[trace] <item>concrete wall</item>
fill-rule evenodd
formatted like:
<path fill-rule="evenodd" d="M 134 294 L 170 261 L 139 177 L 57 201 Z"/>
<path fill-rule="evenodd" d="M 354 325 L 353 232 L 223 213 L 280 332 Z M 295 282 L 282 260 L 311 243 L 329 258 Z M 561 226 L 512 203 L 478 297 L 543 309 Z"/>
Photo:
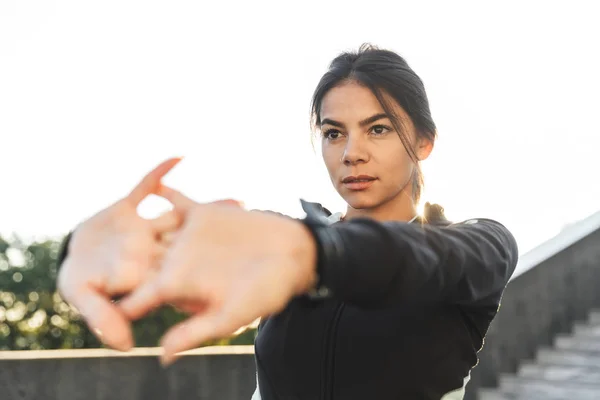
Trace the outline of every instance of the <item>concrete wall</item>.
<path fill-rule="evenodd" d="M 137 349 L 129 353 L 120 353 L 105 349 L 79 350 L 17 351 L 0 352 L 0 400 L 26 399 L 31 400 L 163 400 L 192 399 L 249 400 L 255 388 L 255 367 L 252 346 L 224 346 L 194 350 L 165 370 L 158 363 L 159 349 Z"/>
<path fill-rule="evenodd" d="M 556 334 L 571 332 L 574 322 L 586 320 L 590 309 L 600 307 L 600 230 L 597 230 L 516 277 L 510 282 L 503 296 L 500 311 L 491 325 L 485 340 L 484 349 L 479 353 L 480 363 L 473 371 L 471 381 L 467 386 L 467 400 L 477 399 L 477 387 L 497 387 L 499 374 L 505 372 L 515 372 L 523 360 L 534 359 L 538 348 L 551 345 Z"/>

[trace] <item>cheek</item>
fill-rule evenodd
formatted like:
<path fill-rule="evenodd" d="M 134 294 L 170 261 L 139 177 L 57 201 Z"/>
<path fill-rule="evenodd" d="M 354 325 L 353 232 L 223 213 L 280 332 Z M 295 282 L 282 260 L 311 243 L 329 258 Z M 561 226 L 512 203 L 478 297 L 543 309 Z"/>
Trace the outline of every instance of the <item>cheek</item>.
<path fill-rule="evenodd" d="M 387 180 L 395 186 L 397 184 L 404 184 L 409 177 L 411 176 L 414 166 L 413 162 L 406 152 L 403 147 L 400 149 L 395 149 L 395 151 L 386 151 L 385 154 L 382 154 L 383 158 L 380 158 L 380 164 L 383 164 L 384 169 Z"/>
<path fill-rule="evenodd" d="M 327 169 L 331 175 L 339 168 L 340 164 L 341 154 L 339 154 L 339 150 L 334 146 L 326 144 L 322 144 L 322 156 Z"/>

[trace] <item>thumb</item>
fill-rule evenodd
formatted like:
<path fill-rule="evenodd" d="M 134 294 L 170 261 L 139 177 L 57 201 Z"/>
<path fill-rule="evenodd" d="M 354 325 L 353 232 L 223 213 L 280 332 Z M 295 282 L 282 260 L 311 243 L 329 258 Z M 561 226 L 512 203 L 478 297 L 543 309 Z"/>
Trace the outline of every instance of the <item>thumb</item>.
<path fill-rule="evenodd" d="M 204 312 L 190 316 L 188 319 L 170 328 L 160 341 L 164 351 L 161 357 L 161 364 L 165 366 L 171 364 L 179 357 L 177 353 L 193 349 L 200 346 L 208 340 L 226 336 L 233 333 L 236 329 L 228 329 L 226 316 L 214 309 L 205 309 Z"/>
<path fill-rule="evenodd" d="M 169 365 L 178 357 L 177 353 L 195 348 L 212 339 L 222 338 L 233 335 L 237 330 L 253 322 L 257 317 L 255 313 L 249 311 L 258 304 L 250 305 L 248 300 L 249 290 L 238 290 L 221 305 L 208 304 L 196 314 L 168 330 L 161 340 L 161 346 L 165 349 L 160 362 L 164 365 Z M 259 311 L 258 315 L 265 315 Z"/>

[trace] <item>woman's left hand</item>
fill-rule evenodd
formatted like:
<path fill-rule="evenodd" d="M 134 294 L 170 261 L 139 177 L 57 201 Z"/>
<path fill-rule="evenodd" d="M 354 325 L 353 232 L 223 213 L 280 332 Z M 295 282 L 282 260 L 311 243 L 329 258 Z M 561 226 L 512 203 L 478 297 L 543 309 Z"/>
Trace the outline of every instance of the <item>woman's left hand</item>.
<path fill-rule="evenodd" d="M 166 254 L 158 274 L 120 301 L 121 310 L 131 319 L 137 319 L 161 304 L 192 304 L 196 312 L 185 321 L 170 329 L 162 339 L 161 343 L 164 348 L 162 362 L 166 364 L 175 360 L 175 353 L 197 347 L 207 340 L 227 336 L 258 318 L 281 311 L 292 298 L 307 291 L 315 281 L 316 247 L 312 235 L 301 222 L 269 213 L 247 211 L 235 205 L 223 204 L 198 204 L 171 188 L 163 187 L 161 195 L 173 203 L 176 211 L 182 214 L 184 223 Z"/>

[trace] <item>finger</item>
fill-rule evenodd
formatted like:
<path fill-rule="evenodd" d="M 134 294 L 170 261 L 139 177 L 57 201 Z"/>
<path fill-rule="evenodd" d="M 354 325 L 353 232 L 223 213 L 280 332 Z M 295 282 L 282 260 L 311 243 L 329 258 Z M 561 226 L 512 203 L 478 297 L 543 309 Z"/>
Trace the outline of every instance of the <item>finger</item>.
<path fill-rule="evenodd" d="M 167 365 L 173 362 L 177 357 L 177 353 L 197 347 L 209 340 L 231 336 L 239 329 L 253 322 L 257 316 L 251 316 L 248 307 L 248 298 L 249 292 L 242 290 L 238 290 L 233 295 L 228 297 L 227 301 L 218 309 L 211 309 L 204 308 L 202 313 L 196 315 L 170 329 L 161 340 L 161 345 L 164 349 L 161 361 L 162 365 Z M 261 315 L 265 313 L 258 313 Z"/>
<path fill-rule="evenodd" d="M 126 198 L 136 206 L 144 200 L 149 194 L 156 193 L 160 188 L 160 181 L 168 172 L 180 162 L 182 158 L 171 158 L 161 163 L 144 177 L 141 181 L 130 193 Z"/>
<path fill-rule="evenodd" d="M 157 194 L 169 201 L 174 205 L 176 210 L 184 214 L 196 205 L 200 204 L 199 203 L 191 199 L 180 192 L 161 183 L 161 186 Z M 244 202 L 232 199 L 224 199 L 222 200 L 218 200 L 209 204 L 215 204 L 232 205 L 244 208 Z"/>
<path fill-rule="evenodd" d="M 227 322 L 221 313 L 209 313 L 195 315 L 176 325 L 169 330 L 161 340 L 161 345 L 164 351 L 161 357 L 161 364 L 168 365 L 172 363 L 178 358 L 177 353 L 198 347 L 207 341 L 211 339 L 224 337 L 232 334 L 236 329 L 229 329 L 226 325 Z"/>
<path fill-rule="evenodd" d="M 112 348 L 123 351 L 129 351 L 134 345 L 132 332 L 130 323 L 120 311 L 116 305 L 99 293 L 92 290 L 88 290 L 84 292 L 80 292 L 80 296 L 72 303 L 78 310 L 90 329 L 100 341 Z"/>
<path fill-rule="evenodd" d="M 158 233 L 166 233 L 175 231 L 181 226 L 182 220 L 180 214 L 172 210 L 165 213 L 154 219 L 149 220 L 150 223 L 153 230 Z"/>
<path fill-rule="evenodd" d="M 157 194 L 172 203 L 176 211 L 185 214 L 198 203 L 178 191 L 163 184 L 161 184 Z"/>
<path fill-rule="evenodd" d="M 119 310 L 130 320 L 136 320 L 162 305 L 163 303 L 167 302 L 159 288 L 160 280 L 160 274 L 156 274 L 153 278 L 148 280 L 142 284 L 136 289 L 123 298 L 119 303 Z"/>

